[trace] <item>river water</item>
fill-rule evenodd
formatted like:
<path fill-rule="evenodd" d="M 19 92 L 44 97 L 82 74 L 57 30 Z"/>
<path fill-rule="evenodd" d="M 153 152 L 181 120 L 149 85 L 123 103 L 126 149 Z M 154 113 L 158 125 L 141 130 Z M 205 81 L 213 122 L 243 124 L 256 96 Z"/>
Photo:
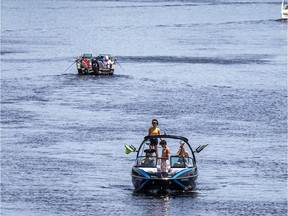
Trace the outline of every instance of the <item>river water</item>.
<path fill-rule="evenodd" d="M 238 215 L 287 215 L 287 22 L 280 21 L 280 2 L 265 0 L 182 0 L 168 1 L 136 0 L 132 1 L 54 0 L 3 0 L 1 10 L 2 17 L 1 34 L 1 216 L 110 215 Z M 125 155 L 124 144 L 138 146 L 147 134 L 152 118 L 157 118 L 162 133 L 186 136 L 194 148 L 208 142 L 208 147 L 196 156 L 198 164 L 199 176 L 196 191 L 183 194 L 151 195 L 133 193 L 130 172 L 135 155 Z M 78 76 L 73 60 L 83 53 L 109 53 L 117 57 L 119 64 L 113 77 Z"/>

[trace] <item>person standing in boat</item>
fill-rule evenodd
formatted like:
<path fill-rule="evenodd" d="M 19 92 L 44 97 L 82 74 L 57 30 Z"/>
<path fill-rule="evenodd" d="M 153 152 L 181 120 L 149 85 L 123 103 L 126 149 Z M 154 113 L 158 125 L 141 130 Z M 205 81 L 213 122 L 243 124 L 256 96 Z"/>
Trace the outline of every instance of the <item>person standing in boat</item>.
<path fill-rule="evenodd" d="M 160 135 L 160 129 L 158 127 L 158 120 L 156 119 L 152 119 L 152 126 L 153 127 L 149 128 L 148 133 L 149 136 L 158 135 Z M 158 138 L 151 138 L 150 141 L 150 149 L 155 149 L 155 152 L 157 158 L 158 156 Z"/>
<path fill-rule="evenodd" d="M 169 165 L 170 153 L 170 149 L 167 144 L 166 140 L 162 140 L 161 139 L 160 144 L 162 147 L 162 155 L 161 157 L 157 157 L 157 159 L 161 159 L 161 172 L 163 172 L 168 173 Z"/>

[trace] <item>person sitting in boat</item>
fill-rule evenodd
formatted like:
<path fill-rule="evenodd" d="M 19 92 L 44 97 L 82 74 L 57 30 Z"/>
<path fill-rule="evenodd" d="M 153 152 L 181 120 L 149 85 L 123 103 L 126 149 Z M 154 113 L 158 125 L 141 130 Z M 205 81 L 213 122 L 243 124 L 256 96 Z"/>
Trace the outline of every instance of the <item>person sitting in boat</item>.
<path fill-rule="evenodd" d="M 148 133 L 149 136 L 154 135 L 160 135 L 160 129 L 158 127 L 158 120 L 156 119 L 152 119 L 152 126 L 153 127 L 149 128 Z M 156 138 L 151 138 L 150 141 L 150 149 L 155 149 L 155 152 L 157 158 L 158 156 L 158 139 Z"/>
<path fill-rule="evenodd" d="M 141 161 L 141 165 L 147 167 L 155 167 L 154 159 L 152 157 L 152 153 L 156 152 L 155 151 L 154 149 L 145 149 L 144 151 L 146 154 L 146 158 Z"/>
<path fill-rule="evenodd" d="M 186 143 L 182 142 L 181 141 L 179 149 L 176 154 L 176 155 L 180 157 L 184 157 L 189 158 L 189 154 L 187 150 L 185 149 L 184 144 Z"/>
<path fill-rule="evenodd" d="M 189 158 L 189 154 L 187 150 L 185 149 L 184 144 L 186 144 L 182 141 L 181 140 L 179 149 L 176 154 L 179 158 L 177 163 L 182 164 L 188 163 L 187 162 L 187 158 Z"/>
<path fill-rule="evenodd" d="M 104 63 L 103 61 L 104 65 L 108 68 L 111 68 L 112 61 L 111 60 L 109 57 L 110 56 L 105 56 Z"/>
<path fill-rule="evenodd" d="M 88 69 L 90 67 L 90 63 L 89 62 L 85 56 L 83 56 L 82 59 L 82 66 L 86 69 Z"/>
<path fill-rule="evenodd" d="M 168 172 L 169 167 L 170 153 L 170 149 L 167 144 L 166 140 L 162 140 L 161 139 L 160 144 L 162 147 L 162 155 L 161 157 L 157 157 L 157 159 L 161 159 L 161 172 L 169 173 Z"/>

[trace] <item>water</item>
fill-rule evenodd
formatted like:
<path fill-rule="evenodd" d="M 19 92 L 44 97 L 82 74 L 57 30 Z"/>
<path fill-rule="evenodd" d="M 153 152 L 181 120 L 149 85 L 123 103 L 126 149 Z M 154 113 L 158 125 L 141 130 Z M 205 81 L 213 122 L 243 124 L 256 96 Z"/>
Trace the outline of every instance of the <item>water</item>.
<path fill-rule="evenodd" d="M 216 1 L 210 0 L 196 1 L 85 1 L 69 0 L 63 1 L 3 0 L 2 4 L 1 49 L 1 210 L 2 216 L 109 215 L 282 215 L 287 214 L 287 23 L 280 20 L 280 3 L 266 0 L 244 1 Z M 133 193 L 130 172 L 135 155 L 125 155 L 124 144 L 138 146 L 148 131 L 152 118 L 158 118 L 161 131 L 171 134 L 186 136 L 194 148 L 201 144 L 209 143 L 208 147 L 197 155 L 199 174 L 197 189 L 188 194 L 150 195 Z M 73 62 L 76 56 L 85 53 L 109 53 L 117 57 L 124 70 L 117 66 L 114 77 L 78 77 L 75 65 L 65 71 Z"/>

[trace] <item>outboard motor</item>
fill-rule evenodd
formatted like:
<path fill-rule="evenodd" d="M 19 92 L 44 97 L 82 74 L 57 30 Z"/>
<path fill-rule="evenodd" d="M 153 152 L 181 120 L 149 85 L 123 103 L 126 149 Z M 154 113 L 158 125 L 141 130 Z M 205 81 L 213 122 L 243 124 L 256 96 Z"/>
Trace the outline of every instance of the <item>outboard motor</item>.
<path fill-rule="evenodd" d="M 99 68 L 98 63 L 96 58 L 93 58 L 91 62 L 92 62 L 92 68 L 95 73 L 98 73 Z"/>

